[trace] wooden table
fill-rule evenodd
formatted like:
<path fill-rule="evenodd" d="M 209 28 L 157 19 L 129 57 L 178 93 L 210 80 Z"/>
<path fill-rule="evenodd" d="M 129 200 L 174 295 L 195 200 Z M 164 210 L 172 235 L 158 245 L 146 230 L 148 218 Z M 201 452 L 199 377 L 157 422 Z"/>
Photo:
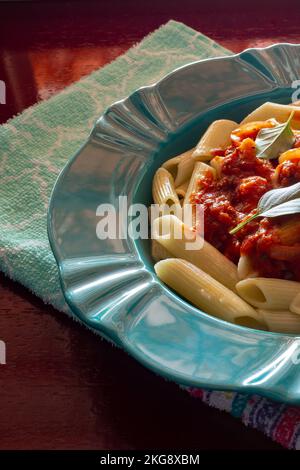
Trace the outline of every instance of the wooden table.
<path fill-rule="evenodd" d="M 144 449 L 148 448 L 193 449 L 239 448 L 250 449 L 275 449 L 279 447 L 258 432 L 244 427 L 239 421 L 226 414 L 207 407 L 175 386 L 149 372 L 124 353 L 103 341 L 42 302 L 20 286 L 0 275 L 0 336 L 7 344 L 7 364 L 0 366 L 1 387 L 0 392 L 0 449 Z M 7 105 L 0 105 L 0 123 L 37 101 L 47 98 L 82 76 L 112 60 L 154 29 L 171 18 L 181 21 L 213 38 L 229 49 L 238 52 L 250 46 L 262 46 L 280 41 L 299 42 L 300 11 L 290 3 L 288 8 L 264 10 L 256 1 L 240 9 L 240 2 L 221 2 L 211 1 L 204 7 L 201 1 L 141 1 L 111 0 L 106 2 L 24 3 L 0 3 L 0 78 L 7 83 Z"/>

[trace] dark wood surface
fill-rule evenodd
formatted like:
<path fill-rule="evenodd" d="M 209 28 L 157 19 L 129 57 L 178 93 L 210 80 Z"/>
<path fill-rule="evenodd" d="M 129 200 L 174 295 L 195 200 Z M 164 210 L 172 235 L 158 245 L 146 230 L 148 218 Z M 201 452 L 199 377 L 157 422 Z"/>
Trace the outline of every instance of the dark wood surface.
<path fill-rule="evenodd" d="M 152 374 L 123 353 L 41 302 L 22 287 L 0 275 L 0 338 L 7 344 L 7 364 L 0 366 L 1 387 L 0 392 L 0 449 L 144 449 L 148 448 L 193 449 L 275 449 L 279 447 L 257 431 L 245 428 L 240 422 L 225 413 L 209 408 L 174 385 Z M 264 9 L 262 2 L 250 2 L 241 9 L 241 2 L 219 2 L 183 1 L 99 1 L 95 3 L 86 2 L 34 3 L 0 3 L 0 80 L 5 80 L 7 87 L 7 105 L 0 105 L 0 123 L 39 100 L 45 99 L 82 76 L 112 60 L 161 24 L 172 18 L 181 21 L 211 37 L 235 52 L 251 46 L 262 46 L 280 41 L 299 42 L 300 9 L 289 3 L 289 7 Z"/>

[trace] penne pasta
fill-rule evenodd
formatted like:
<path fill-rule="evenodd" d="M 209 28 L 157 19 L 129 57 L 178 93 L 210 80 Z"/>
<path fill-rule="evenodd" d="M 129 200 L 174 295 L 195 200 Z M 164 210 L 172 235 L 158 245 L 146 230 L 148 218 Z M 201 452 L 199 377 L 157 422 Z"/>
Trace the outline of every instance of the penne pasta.
<path fill-rule="evenodd" d="M 162 168 L 164 168 L 172 175 L 173 179 L 175 179 L 177 174 L 178 169 L 178 165 L 182 156 L 179 155 L 168 160 L 163 163 Z"/>
<path fill-rule="evenodd" d="M 250 316 L 237 317 L 235 320 L 235 324 L 241 326 L 249 328 L 251 328 L 259 330 L 268 330 L 268 327 L 264 320 L 264 319 L 260 313 L 257 318 L 249 317 Z M 258 314 L 258 310 L 256 310 L 257 315 Z"/>
<path fill-rule="evenodd" d="M 257 276 L 252 266 L 251 260 L 248 256 L 242 255 L 241 255 L 237 266 L 238 278 L 241 280 L 251 277 L 253 277 Z"/>
<path fill-rule="evenodd" d="M 192 159 L 192 154 L 194 150 L 194 148 L 190 150 L 189 150 L 181 155 L 180 160 L 178 164 L 177 172 L 175 180 L 175 187 L 178 187 L 191 177 L 193 170 L 195 162 L 193 158 Z"/>
<path fill-rule="evenodd" d="M 213 122 L 201 138 L 196 147 L 192 155 L 195 160 L 205 161 L 209 161 L 215 154 L 211 151 L 218 149 L 224 150 L 231 144 L 230 138 L 231 132 L 239 125 L 235 122 L 230 120 L 222 119 Z"/>
<path fill-rule="evenodd" d="M 292 301 L 300 290 L 300 283 L 297 282 L 279 279 L 256 277 L 258 278 L 250 278 L 240 281 L 236 286 L 237 292 L 242 298 L 255 307 L 267 310 L 288 310 Z"/>
<path fill-rule="evenodd" d="M 170 207 L 180 205 L 178 196 L 177 196 L 174 185 L 174 181 L 172 176 L 167 170 L 163 168 L 159 168 L 156 172 L 153 181 L 152 191 L 155 204 L 162 205 L 166 205 Z"/>
<path fill-rule="evenodd" d="M 186 209 L 188 204 L 192 204 L 191 198 L 192 194 L 200 190 L 201 188 L 201 177 L 205 176 L 208 172 L 215 178 L 216 171 L 209 165 L 203 162 L 196 162 L 194 168 L 190 181 L 183 203 L 183 208 Z M 192 227 L 197 227 L 199 220 L 197 220 L 197 209 L 195 205 L 191 205 L 188 220 L 183 219 L 185 223 Z M 185 211 L 184 215 L 187 213 Z"/>
<path fill-rule="evenodd" d="M 276 311 L 259 309 L 261 310 L 256 311 L 261 315 L 267 326 L 270 331 L 281 333 L 292 334 L 300 334 L 300 316 L 290 312 L 289 310 L 282 310 Z"/>
<path fill-rule="evenodd" d="M 300 315 L 300 291 L 294 298 L 291 302 L 291 303 L 289 307 L 290 311 L 296 314 Z"/>
<path fill-rule="evenodd" d="M 280 224 L 276 229 L 276 234 L 279 238 L 282 245 L 292 245 L 299 242 L 300 226 L 300 220 L 298 216 L 294 216 L 288 221 Z"/>
<path fill-rule="evenodd" d="M 241 124 L 247 123 L 253 121 L 262 121 L 273 118 L 281 123 L 287 121 L 287 120 L 293 111 L 295 112 L 292 121 L 292 127 L 296 129 L 300 129 L 300 111 L 299 107 L 291 105 L 286 105 L 275 103 L 270 102 L 266 102 L 248 115 L 241 122 Z"/>
<path fill-rule="evenodd" d="M 269 253 L 270 257 L 274 260 L 285 261 L 292 261 L 300 257 L 300 247 L 299 243 L 298 243 L 293 246 L 277 244 L 274 243 L 270 248 Z"/>
<path fill-rule="evenodd" d="M 151 242 L 151 253 L 152 257 L 156 262 L 167 258 L 171 258 L 172 257 L 171 253 L 166 250 L 163 245 L 162 245 L 155 240 L 152 239 Z"/>
<path fill-rule="evenodd" d="M 187 190 L 189 185 L 189 180 L 187 180 L 179 186 L 175 188 L 175 190 L 179 198 L 180 199 L 184 199 Z"/>
<path fill-rule="evenodd" d="M 259 322 L 260 317 L 253 308 L 230 290 L 203 271 L 185 260 L 173 258 L 169 258 L 155 264 L 155 272 L 162 281 L 192 303 L 197 307 L 214 316 L 233 323 L 240 318 L 248 318 L 253 319 Z"/>
<path fill-rule="evenodd" d="M 221 175 L 222 164 L 225 157 L 217 156 L 213 158 L 212 159 L 210 162 L 211 167 L 215 170 L 215 175 L 217 179 L 219 179 Z"/>
<path fill-rule="evenodd" d="M 235 291 L 235 286 L 238 281 L 237 272 L 237 267 L 214 247 L 200 237 L 179 219 L 173 215 L 166 215 L 154 220 L 152 226 L 152 237 L 166 248 L 173 256 L 184 259 L 191 262 L 197 267 L 201 269 L 228 288 Z M 199 249 L 186 249 L 189 244 L 197 246 L 198 241 L 202 247 Z"/>
<path fill-rule="evenodd" d="M 202 162 L 196 162 L 194 168 L 193 172 L 191 176 L 184 200 L 184 204 L 190 204 L 190 196 L 195 192 L 201 188 L 201 177 L 202 177 L 209 172 L 213 175 L 214 179 L 215 177 L 215 171 L 211 166 L 206 164 Z"/>

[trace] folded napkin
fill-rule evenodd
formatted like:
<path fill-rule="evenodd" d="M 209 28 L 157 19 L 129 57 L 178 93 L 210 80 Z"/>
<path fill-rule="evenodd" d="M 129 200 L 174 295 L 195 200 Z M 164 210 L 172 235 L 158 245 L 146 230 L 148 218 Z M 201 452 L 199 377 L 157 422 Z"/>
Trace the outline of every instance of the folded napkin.
<path fill-rule="evenodd" d="M 173 69 L 192 61 L 231 53 L 205 36 L 180 23 L 170 21 L 112 63 L 74 84 L 52 98 L 30 108 L 0 127 L 0 269 L 10 277 L 24 285 L 38 296 L 58 309 L 71 314 L 64 300 L 60 287 L 57 268 L 47 239 L 46 216 L 48 203 L 51 190 L 58 174 L 68 160 L 86 139 L 93 124 L 109 104 L 129 94 L 140 86 L 153 83 Z M 234 393 L 197 390 L 193 389 L 190 393 L 212 406 L 225 410 L 238 417 L 247 425 L 259 429 L 276 441 L 289 448 L 300 448 L 300 408 L 282 405 L 257 396 L 247 396 Z"/>

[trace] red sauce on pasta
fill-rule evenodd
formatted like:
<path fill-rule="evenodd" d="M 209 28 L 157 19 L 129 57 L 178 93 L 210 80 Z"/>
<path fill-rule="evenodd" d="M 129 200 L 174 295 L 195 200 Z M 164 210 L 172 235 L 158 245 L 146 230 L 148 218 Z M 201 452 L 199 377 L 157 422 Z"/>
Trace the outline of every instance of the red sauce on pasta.
<path fill-rule="evenodd" d="M 260 276 L 291 279 L 300 281 L 300 217 L 296 216 L 297 224 L 293 219 L 293 228 L 292 243 L 290 238 L 291 232 L 287 227 L 292 216 L 286 216 L 274 219 L 258 218 L 250 222 L 234 235 L 230 235 L 229 231 L 248 216 L 253 214 L 262 195 L 274 187 L 274 179 L 277 178 L 276 186 L 286 186 L 300 181 L 300 165 L 296 162 L 286 161 L 276 168 L 278 161 L 267 161 L 256 157 L 255 144 L 251 138 L 247 137 L 237 146 L 235 141 L 223 154 L 219 177 L 215 180 L 209 170 L 199 181 L 199 190 L 191 196 L 191 203 L 201 204 L 204 210 L 204 238 L 235 263 L 239 260 L 241 254 L 250 256 L 254 271 Z M 295 145 L 300 146 L 297 139 Z"/>
<path fill-rule="evenodd" d="M 279 186 L 289 186 L 296 183 L 300 181 L 300 161 L 294 161 L 288 160 L 277 166 L 277 169 L 278 175 L 277 179 Z"/>

